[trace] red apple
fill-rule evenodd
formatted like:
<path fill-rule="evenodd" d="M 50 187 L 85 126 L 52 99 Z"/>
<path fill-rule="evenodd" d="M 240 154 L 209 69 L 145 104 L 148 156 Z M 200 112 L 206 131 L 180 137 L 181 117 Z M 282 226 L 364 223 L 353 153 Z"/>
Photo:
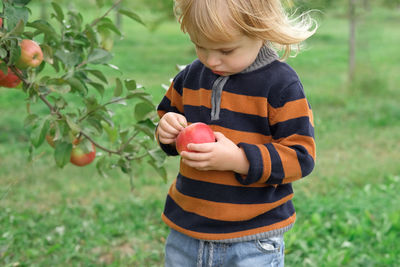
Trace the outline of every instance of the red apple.
<path fill-rule="evenodd" d="M 78 166 L 84 166 L 89 164 L 95 159 L 96 155 L 96 149 L 94 144 L 92 142 L 92 149 L 89 151 L 85 151 L 84 147 L 82 144 L 78 144 L 74 145 L 72 150 L 71 153 L 70 162 L 75 165 Z"/>
<path fill-rule="evenodd" d="M 176 148 L 179 153 L 183 151 L 191 151 L 186 147 L 190 143 L 197 143 L 195 144 L 204 143 L 208 143 L 215 142 L 215 136 L 212 130 L 208 125 L 204 123 L 198 122 L 199 123 L 194 123 L 184 128 L 178 135 L 176 139 Z"/>
<path fill-rule="evenodd" d="M 39 45 L 34 41 L 27 39 L 23 39 L 20 44 L 21 50 L 21 54 L 19 59 L 17 63 L 16 64 L 19 68 L 24 69 L 28 67 L 36 67 L 40 65 L 42 63 L 43 59 L 43 53 Z"/>
<path fill-rule="evenodd" d="M 2 71 L 0 69 L 0 86 L 2 87 L 13 88 L 19 85 L 21 81 L 15 73 L 9 68 L 8 69 L 7 75 Z"/>
<path fill-rule="evenodd" d="M 0 29 L 3 25 L 3 20 L 4 19 L 0 18 Z"/>

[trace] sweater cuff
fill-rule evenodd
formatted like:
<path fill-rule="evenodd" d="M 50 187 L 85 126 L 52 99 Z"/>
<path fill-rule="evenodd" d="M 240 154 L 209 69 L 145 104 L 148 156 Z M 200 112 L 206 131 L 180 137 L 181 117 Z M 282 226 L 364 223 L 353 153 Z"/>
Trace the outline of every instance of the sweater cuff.
<path fill-rule="evenodd" d="M 162 150 L 169 156 L 175 156 L 179 155 L 178 151 L 177 151 L 175 146 L 173 145 L 168 144 L 164 144 L 159 141 L 159 138 L 157 132 L 158 126 L 157 124 L 155 131 L 155 137 L 157 141 L 157 142 Z"/>
<path fill-rule="evenodd" d="M 258 182 L 261 178 L 264 172 L 262 156 L 260 151 L 258 147 L 255 145 L 244 143 L 239 143 L 238 146 L 243 149 L 249 162 L 249 170 L 247 175 L 243 175 L 236 173 L 235 174 L 236 179 L 242 184 L 247 185 Z"/>

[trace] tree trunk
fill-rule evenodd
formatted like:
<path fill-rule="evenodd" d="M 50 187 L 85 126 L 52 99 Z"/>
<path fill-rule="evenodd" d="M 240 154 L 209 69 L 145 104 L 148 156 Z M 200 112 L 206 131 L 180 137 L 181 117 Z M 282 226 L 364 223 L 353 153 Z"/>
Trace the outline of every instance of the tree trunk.
<path fill-rule="evenodd" d="M 367 11 L 370 11 L 371 9 L 370 0 L 363 0 L 364 9 Z"/>
<path fill-rule="evenodd" d="M 47 20 L 47 9 L 48 3 L 45 2 L 47 1 L 42 0 L 40 6 L 41 6 L 40 11 L 40 18 L 43 20 Z"/>
<path fill-rule="evenodd" d="M 355 67 L 356 41 L 356 0 L 349 0 L 349 82 L 353 81 L 355 74 Z"/>
<path fill-rule="evenodd" d="M 122 6 L 122 2 L 120 3 L 119 3 L 115 10 L 116 11 L 115 18 L 115 23 L 117 27 L 121 32 L 122 30 L 122 17 L 120 13 L 118 11 L 121 7 Z"/>

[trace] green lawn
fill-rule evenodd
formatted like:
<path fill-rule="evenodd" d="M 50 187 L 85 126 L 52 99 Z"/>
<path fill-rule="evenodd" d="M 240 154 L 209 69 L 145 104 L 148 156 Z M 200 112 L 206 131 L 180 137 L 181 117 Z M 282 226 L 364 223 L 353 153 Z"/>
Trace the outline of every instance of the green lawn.
<path fill-rule="evenodd" d="M 399 11 L 374 8 L 371 14 L 363 15 L 358 26 L 357 80 L 350 85 L 347 81 L 347 20 L 342 16 L 326 15 L 320 22 L 320 28 L 316 36 L 307 42 L 307 49 L 289 62 L 299 73 L 314 111 L 317 147 L 317 166 L 310 176 L 294 184 L 296 194 L 294 200 L 298 215 L 295 227 L 286 234 L 286 266 L 397 266 L 400 261 L 400 210 L 398 193 L 400 189 L 400 63 L 400 56 L 398 52 L 400 17 Z M 170 177 L 165 184 L 151 168 L 137 165 L 134 190 L 130 191 L 129 178 L 115 170 L 107 179 L 98 175 L 94 165 L 79 169 L 70 165 L 61 170 L 56 168 L 50 147 L 44 146 L 36 151 L 34 161 L 28 162 L 28 137 L 23 125 L 26 109 L 23 95 L 19 91 L 0 89 L 0 266 L 162 266 L 164 245 L 168 230 L 160 218 L 166 194 L 177 170 L 177 158 L 172 158 L 167 161 Z M 137 24 L 126 21 L 124 25 L 125 38 L 116 42 L 114 62 L 123 72 L 125 77 L 135 79 L 151 91 L 157 103 L 165 91 L 161 86 L 177 73 L 175 65 L 190 63 L 196 56 L 187 37 L 179 32 L 179 26 L 173 22 L 165 22 L 152 32 Z M 129 122 L 132 112 L 119 112 L 122 121 Z M 37 110 L 47 110 L 39 104 Z M 109 77 L 117 75 L 110 70 Z"/>

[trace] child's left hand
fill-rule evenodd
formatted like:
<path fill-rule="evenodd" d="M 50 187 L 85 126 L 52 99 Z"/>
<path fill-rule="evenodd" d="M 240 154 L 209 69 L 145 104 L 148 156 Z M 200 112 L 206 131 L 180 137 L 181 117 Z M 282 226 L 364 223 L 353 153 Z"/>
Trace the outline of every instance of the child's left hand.
<path fill-rule="evenodd" d="M 192 143 L 188 145 L 188 149 L 196 152 L 189 152 L 185 151 L 181 152 L 181 156 L 184 163 L 189 166 L 204 171 L 208 170 L 229 171 L 233 171 L 245 175 L 248 173 L 249 163 L 245 154 L 244 151 L 229 139 L 219 132 L 215 132 L 216 142 L 212 143 L 196 144 Z"/>

